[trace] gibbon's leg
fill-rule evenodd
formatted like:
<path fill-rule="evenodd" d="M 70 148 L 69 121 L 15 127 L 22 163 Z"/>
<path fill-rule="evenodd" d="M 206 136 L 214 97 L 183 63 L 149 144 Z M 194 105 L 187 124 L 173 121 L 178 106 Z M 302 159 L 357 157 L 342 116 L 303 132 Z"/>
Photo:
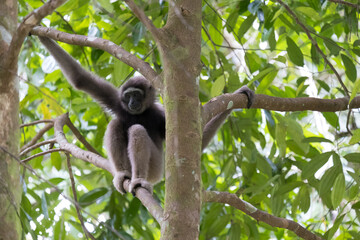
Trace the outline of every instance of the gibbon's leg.
<path fill-rule="evenodd" d="M 230 113 L 231 113 L 232 109 L 230 109 L 220 113 L 210 120 L 205 126 L 203 131 L 202 150 L 208 145 L 216 133 L 218 129 L 223 123 Z M 254 92 L 245 85 L 240 88 L 233 93 L 238 94 L 244 94 L 247 96 L 248 100 L 247 108 L 250 108 L 254 99 Z"/>
<path fill-rule="evenodd" d="M 131 182 L 129 187 L 129 191 L 135 196 L 135 189 L 138 187 L 142 187 L 148 190 L 152 195 L 152 185 L 147 181 L 148 179 L 150 167 L 150 160 L 152 156 L 153 151 L 152 149 L 156 147 L 152 140 L 149 136 L 146 130 L 143 126 L 139 124 L 135 124 L 129 128 L 128 132 L 128 136 L 129 141 L 128 146 L 128 155 L 130 160 L 132 177 Z"/>
<path fill-rule="evenodd" d="M 124 179 L 131 179 L 131 167 L 127 152 L 126 139 L 122 136 L 124 136 L 121 123 L 118 119 L 112 119 L 108 125 L 105 135 L 104 140 L 105 146 L 109 159 L 116 170 L 116 172 L 113 179 L 113 183 L 115 187 L 120 193 L 124 194 L 126 192 L 123 186 Z"/>

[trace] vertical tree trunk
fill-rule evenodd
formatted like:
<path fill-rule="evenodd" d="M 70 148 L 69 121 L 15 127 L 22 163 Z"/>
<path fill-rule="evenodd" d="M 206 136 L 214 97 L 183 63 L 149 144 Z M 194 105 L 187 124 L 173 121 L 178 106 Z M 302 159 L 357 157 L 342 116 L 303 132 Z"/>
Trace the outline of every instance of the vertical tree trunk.
<path fill-rule="evenodd" d="M 0 5 L 0 93 L 0 240 L 13 240 L 20 239 L 21 234 L 20 221 L 18 214 L 21 194 L 19 166 L 16 160 L 11 157 L 7 152 L 17 156 L 19 144 L 19 108 L 18 91 L 19 91 L 17 74 L 17 65 L 11 66 L 11 68 L 4 68 L 4 63 L 9 56 L 6 55 L 11 39 L 17 27 L 17 0 L 4 0 Z"/>
<path fill-rule="evenodd" d="M 166 39 L 161 41 L 160 46 L 164 68 L 165 87 L 164 94 L 167 121 L 166 132 L 166 194 L 164 214 L 165 222 L 162 229 L 162 239 L 198 239 L 199 233 L 201 198 L 201 177 L 200 168 L 201 146 L 201 124 L 198 86 L 195 80 L 199 73 L 201 42 L 201 0 L 181 0 L 170 2 L 168 22 L 163 29 Z"/>

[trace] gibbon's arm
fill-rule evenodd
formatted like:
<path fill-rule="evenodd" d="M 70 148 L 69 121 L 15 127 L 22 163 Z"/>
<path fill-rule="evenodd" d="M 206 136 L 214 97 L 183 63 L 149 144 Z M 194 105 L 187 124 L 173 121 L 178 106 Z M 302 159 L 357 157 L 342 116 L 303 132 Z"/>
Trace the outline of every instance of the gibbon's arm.
<path fill-rule="evenodd" d="M 218 129 L 223 123 L 231 112 L 232 110 L 230 109 L 220 113 L 211 119 L 205 126 L 203 131 L 202 150 L 206 149 L 205 148 L 210 142 L 216 133 Z M 233 92 L 236 94 L 244 94 L 247 96 L 248 100 L 247 108 L 250 108 L 252 104 L 254 97 L 254 92 L 247 87 L 248 86 L 244 86 Z"/>
<path fill-rule="evenodd" d="M 110 110 L 115 110 L 119 103 L 120 99 L 118 95 L 118 90 L 111 84 L 107 82 L 103 79 L 91 73 L 86 70 L 72 57 L 65 51 L 56 43 L 52 40 L 46 37 L 39 37 L 39 38 L 42 43 L 48 50 L 55 59 L 59 65 L 63 73 L 70 83 L 76 88 L 85 92 L 89 94 L 101 104 Z"/>

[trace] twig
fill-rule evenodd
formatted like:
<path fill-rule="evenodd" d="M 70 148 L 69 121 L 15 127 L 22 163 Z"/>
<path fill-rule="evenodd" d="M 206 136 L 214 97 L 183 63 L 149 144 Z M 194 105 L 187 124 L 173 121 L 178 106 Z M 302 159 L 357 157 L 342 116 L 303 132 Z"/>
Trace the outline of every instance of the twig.
<path fill-rule="evenodd" d="M 231 194 L 226 192 L 205 191 L 203 195 L 203 200 L 206 202 L 212 202 L 223 203 L 228 204 L 240 210 L 246 214 L 252 217 L 258 221 L 264 222 L 274 227 L 284 228 L 289 230 L 293 232 L 298 236 L 304 239 L 311 240 L 321 240 L 322 238 L 311 232 L 303 227 L 299 224 L 291 220 L 286 219 L 277 217 L 269 214 L 269 213 L 259 210 L 248 202 L 242 200 L 237 196 L 235 194 Z"/>
<path fill-rule="evenodd" d="M 73 175 L 71 163 L 69 154 L 67 153 L 65 153 L 67 161 L 68 170 L 70 178 L 72 192 L 73 194 L 74 202 L 78 203 L 77 195 L 76 190 L 74 177 Z M 81 210 L 79 204 L 75 204 L 76 211 L 83 230 L 86 236 L 93 240 L 95 240 L 95 238 L 87 229 L 84 224 L 83 215 L 82 217 Z"/>
<path fill-rule="evenodd" d="M 63 151 L 67 151 L 64 149 L 58 148 L 56 149 L 51 149 L 47 151 L 36 154 L 33 155 L 23 160 L 20 161 L 23 163 L 25 163 L 35 158 L 51 153 L 56 152 Z"/>
<path fill-rule="evenodd" d="M 350 97 L 349 92 L 347 88 L 343 82 L 340 75 L 339 74 L 335 68 L 327 58 L 325 54 L 323 52 L 318 45 L 316 41 L 311 35 L 310 31 L 308 29 L 299 19 L 295 13 L 295 12 L 290 9 L 290 7 L 281 0 L 275 0 L 281 5 L 282 5 L 295 20 L 298 25 L 303 29 L 310 40 L 320 54 L 323 58 L 326 64 L 329 65 L 332 70 L 336 76 L 340 84 L 344 90 L 346 96 L 349 97 Z"/>
<path fill-rule="evenodd" d="M 45 120 L 38 120 L 30 123 L 22 124 L 21 123 L 20 128 L 22 128 L 26 127 L 31 126 L 42 123 L 53 123 L 53 120 L 47 119 L 43 119 Z"/>
<path fill-rule="evenodd" d="M 21 157 L 27 153 L 41 146 L 48 144 L 52 144 L 56 143 L 56 139 L 49 139 L 51 140 L 47 140 L 33 145 L 25 149 L 21 152 L 20 152 L 19 156 Z"/>
<path fill-rule="evenodd" d="M 53 127 L 53 122 L 50 122 L 44 126 L 35 136 L 32 140 L 23 146 L 20 151 L 22 152 L 23 151 L 36 143 L 47 131 Z M 30 122 L 29 124 L 31 124 Z"/>

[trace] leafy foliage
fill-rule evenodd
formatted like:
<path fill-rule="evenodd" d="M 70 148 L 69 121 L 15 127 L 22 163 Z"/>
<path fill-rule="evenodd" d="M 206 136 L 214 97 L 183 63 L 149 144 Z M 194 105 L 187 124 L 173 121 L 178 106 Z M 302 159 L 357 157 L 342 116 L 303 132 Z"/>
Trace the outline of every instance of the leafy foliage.
<path fill-rule="evenodd" d="M 360 209 L 359 192 L 360 180 L 359 129 L 351 137 L 346 129 L 347 113 L 290 112 L 286 113 L 251 109 L 235 111 L 221 129 L 212 143 L 202 156 L 202 181 L 205 189 L 233 192 L 260 209 L 277 216 L 290 218 L 331 239 L 359 239 Z M 289 13 L 275 1 L 246 0 L 232 1 L 224 0 L 212 1 L 203 1 L 202 61 L 203 67 L 200 77 L 200 98 L 204 102 L 222 93 L 231 92 L 246 84 L 260 93 L 280 97 L 315 97 L 331 99 L 344 96 L 344 90 L 331 70 L 304 31 Z M 109 118 L 92 99 L 69 85 L 35 37 L 29 37 L 20 58 L 19 67 L 21 74 L 21 117 L 23 122 L 53 118 L 69 110 L 72 121 L 91 144 L 104 155 L 102 140 Z M 27 238 L 79 239 L 85 237 L 74 206 L 62 196 L 73 198 L 64 154 L 54 153 L 49 156 L 36 158 L 29 163 L 41 177 L 41 179 L 24 170 L 23 186 L 24 190 L 21 205 L 21 219 Z M 111 176 L 89 164 L 72 159 L 79 202 L 88 228 L 98 239 L 159 239 L 160 233 L 157 224 L 137 199 L 130 196 L 122 196 L 116 192 L 111 183 Z M 42 23 L 62 31 L 109 39 L 140 58 L 144 59 L 160 73 L 162 68 L 158 50 L 150 34 L 122 1 L 109 1 L 70 0 Z M 358 9 L 328 1 L 285 1 L 312 35 L 321 50 L 339 73 L 354 98 L 359 90 L 360 82 L 357 74 L 360 51 Z M 261 224 L 231 207 L 218 204 L 205 204 L 203 208 L 200 239 L 294 239 L 294 233 Z M 131 68 L 101 50 L 61 44 L 64 48 L 89 69 L 118 86 L 135 72 Z M 164 1 L 136 1 L 158 28 L 166 24 L 168 3 Z M 43 4 L 39 0 L 19 0 L 19 19 Z M 22 140 L 25 144 L 40 130 L 38 126 L 25 128 L 22 132 Z M 161 203 L 164 197 L 163 182 L 155 186 L 155 194 Z M 350 117 L 351 127 L 358 128 L 359 111 L 355 111 Z M 51 130 L 45 138 L 53 138 Z M 65 133 L 71 140 L 71 131 Z M 57 186 L 49 185 L 44 179 Z"/>

